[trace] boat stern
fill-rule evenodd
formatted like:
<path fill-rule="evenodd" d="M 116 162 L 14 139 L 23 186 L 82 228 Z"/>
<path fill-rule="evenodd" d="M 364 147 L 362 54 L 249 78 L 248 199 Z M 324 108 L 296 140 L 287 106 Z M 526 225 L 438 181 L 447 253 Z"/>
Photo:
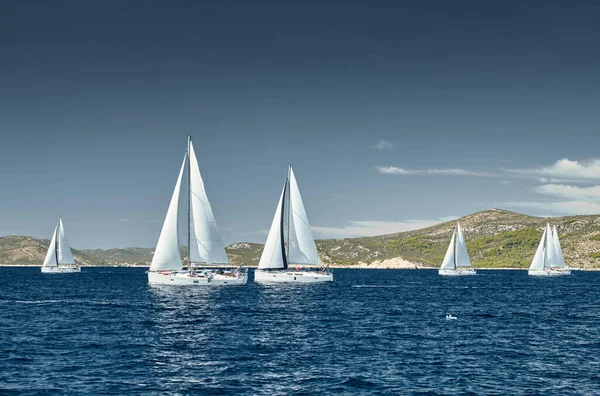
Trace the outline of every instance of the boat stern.
<path fill-rule="evenodd" d="M 329 271 L 273 271 L 256 270 L 254 273 L 255 278 L 255 282 L 260 283 L 314 283 L 333 282 L 333 273 Z"/>

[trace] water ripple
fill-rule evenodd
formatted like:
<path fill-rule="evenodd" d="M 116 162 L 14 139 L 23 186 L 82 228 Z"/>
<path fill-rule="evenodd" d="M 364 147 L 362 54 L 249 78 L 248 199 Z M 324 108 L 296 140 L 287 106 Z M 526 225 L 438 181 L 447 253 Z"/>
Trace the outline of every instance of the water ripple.
<path fill-rule="evenodd" d="M 75 394 L 253 394 L 435 394 L 597 394 L 600 364 L 600 294 L 594 286 L 600 282 L 600 273 L 577 272 L 569 278 L 535 279 L 520 271 L 482 271 L 482 276 L 450 279 L 439 277 L 434 271 L 338 270 L 334 284 L 261 286 L 251 283 L 247 286 L 226 288 L 148 287 L 143 269 L 87 269 L 74 277 L 42 276 L 37 268 L 0 268 L 0 335 L 0 394 L 70 393 Z M 445 320 L 446 313 L 457 316 L 458 320 Z"/>

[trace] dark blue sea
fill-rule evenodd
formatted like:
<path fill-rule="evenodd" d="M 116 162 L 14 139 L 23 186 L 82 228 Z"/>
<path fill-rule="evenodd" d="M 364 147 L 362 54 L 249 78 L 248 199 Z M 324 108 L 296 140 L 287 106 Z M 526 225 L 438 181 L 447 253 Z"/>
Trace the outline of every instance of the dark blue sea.
<path fill-rule="evenodd" d="M 600 394 L 600 272 L 575 272 L 571 277 L 545 278 L 528 277 L 525 271 L 480 271 L 481 276 L 445 278 L 430 270 L 335 270 L 334 284 L 260 286 L 252 282 L 240 288 L 149 287 L 143 268 L 83 268 L 81 274 L 41 275 L 39 268 L 4 268 L 0 268 L 0 394 L 258 394 L 499 394 Z M 458 320 L 446 320 L 445 314 L 455 315 Z"/>

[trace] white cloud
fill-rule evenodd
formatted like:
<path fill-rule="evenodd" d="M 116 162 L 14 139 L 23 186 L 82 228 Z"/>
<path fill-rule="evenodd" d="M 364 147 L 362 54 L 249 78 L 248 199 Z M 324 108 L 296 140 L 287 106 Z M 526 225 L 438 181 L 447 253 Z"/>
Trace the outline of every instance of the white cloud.
<path fill-rule="evenodd" d="M 468 176 L 489 177 L 496 176 L 492 174 L 487 172 L 475 171 L 454 168 L 444 169 L 424 169 L 426 170 L 409 169 L 392 166 L 386 166 L 384 167 L 377 167 L 378 172 L 383 174 L 402 175 L 430 175 L 453 176 Z"/>
<path fill-rule="evenodd" d="M 549 166 L 527 169 L 513 169 L 499 168 L 494 171 L 473 170 L 458 168 L 432 169 L 412 169 L 393 166 L 380 166 L 376 167 L 377 171 L 382 174 L 399 175 L 424 175 L 457 176 L 493 177 L 512 178 L 532 178 L 537 179 L 542 183 L 564 183 L 568 182 L 579 183 L 589 183 L 596 179 L 600 180 L 600 159 L 595 159 L 584 161 L 575 161 L 564 158 Z M 501 184 L 511 184 L 511 181 L 506 179 L 499 182 Z"/>
<path fill-rule="evenodd" d="M 546 184 L 536 188 L 535 191 L 539 194 L 561 198 L 570 200 L 600 202 L 600 186 L 585 187 L 557 184 Z"/>
<path fill-rule="evenodd" d="M 405 169 L 392 166 L 387 166 L 389 167 L 377 167 L 377 169 L 380 173 L 387 174 L 409 175 L 412 174 L 411 171 Z"/>
<path fill-rule="evenodd" d="M 457 220 L 460 218 L 457 216 L 448 216 L 444 217 L 441 217 L 438 222 L 445 222 Z"/>
<path fill-rule="evenodd" d="M 540 211 L 550 211 L 556 214 L 565 215 L 577 215 L 596 214 L 600 213 L 600 202 L 572 201 L 558 201 L 554 202 L 550 201 L 540 202 L 520 202 L 507 202 L 503 204 L 503 206 L 510 207 L 525 208 L 534 209 Z"/>
<path fill-rule="evenodd" d="M 130 221 L 130 219 L 124 218 L 123 219 L 119 219 L 119 222 L 126 222 Z"/>
<path fill-rule="evenodd" d="M 392 148 L 394 147 L 394 144 L 388 141 L 384 140 L 381 140 L 375 145 L 371 147 L 380 150 Z"/>
<path fill-rule="evenodd" d="M 507 172 L 541 177 L 544 178 L 553 178 L 577 180 L 594 179 L 600 179 L 600 159 L 593 159 L 585 161 L 570 160 L 566 158 L 563 158 L 551 165 L 543 167 L 530 169 L 506 169 Z"/>
<path fill-rule="evenodd" d="M 512 183 L 512 181 L 508 180 L 501 180 L 497 183 L 504 185 L 511 185 Z"/>
<path fill-rule="evenodd" d="M 600 186 L 582 187 L 570 185 L 558 184 L 545 184 L 535 188 L 534 191 L 539 194 L 548 197 L 549 200 L 545 201 L 519 202 L 508 202 L 507 206 L 527 208 L 564 215 L 571 215 L 594 214 L 600 213 Z"/>
<path fill-rule="evenodd" d="M 600 213 L 600 202 L 573 201 L 562 201 L 560 202 L 555 202 L 551 203 L 551 208 L 554 212 L 577 215 L 590 214 L 596 214 Z"/>
<path fill-rule="evenodd" d="M 346 226 L 340 227 L 328 227 L 312 226 L 316 238 L 346 238 L 355 237 L 374 236 L 414 230 L 427 227 L 444 222 L 458 219 L 454 216 L 450 216 L 434 220 L 419 220 L 393 221 L 350 221 Z"/>

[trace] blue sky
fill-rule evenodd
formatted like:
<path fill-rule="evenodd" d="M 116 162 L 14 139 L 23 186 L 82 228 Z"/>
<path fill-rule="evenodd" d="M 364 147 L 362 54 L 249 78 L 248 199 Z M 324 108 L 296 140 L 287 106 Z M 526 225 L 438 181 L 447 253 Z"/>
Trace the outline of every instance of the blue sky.
<path fill-rule="evenodd" d="M 588 214 L 600 212 L 600 82 L 599 78 L 600 6 L 592 2 L 484 2 L 476 1 L 334 2 L 150 1 L 142 2 L 57 1 L 0 3 L 0 136 L 0 235 L 50 236 L 58 215 L 62 215 L 73 247 L 91 248 L 155 246 L 185 148 L 187 133 L 192 134 L 209 196 L 225 242 L 243 241 L 264 242 L 289 162 L 293 164 L 312 225 L 319 237 L 373 235 L 416 228 L 495 206 L 536 215 Z"/>

